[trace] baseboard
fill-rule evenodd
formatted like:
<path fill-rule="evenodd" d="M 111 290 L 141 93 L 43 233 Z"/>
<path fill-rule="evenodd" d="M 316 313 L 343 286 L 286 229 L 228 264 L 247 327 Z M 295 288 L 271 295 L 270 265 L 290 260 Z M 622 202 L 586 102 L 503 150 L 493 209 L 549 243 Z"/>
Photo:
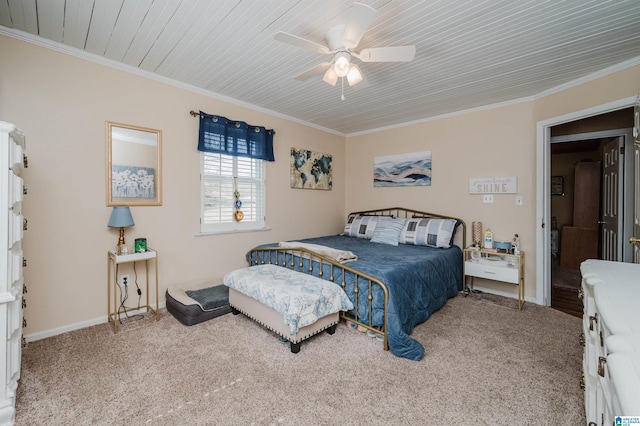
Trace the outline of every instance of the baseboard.
<path fill-rule="evenodd" d="M 93 326 L 107 322 L 107 319 L 104 315 L 98 318 L 69 325 L 57 328 L 34 333 L 27 334 L 23 335 L 27 343 L 62 334 L 84 328 Z M 131 310 L 127 312 L 132 315 L 144 313 L 147 312 L 145 308 L 137 310 Z M 165 303 L 161 303 L 158 309 L 165 309 Z"/>
<path fill-rule="evenodd" d="M 509 298 L 517 299 L 517 294 L 510 293 L 488 288 L 484 288 L 478 285 L 474 285 L 474 290 L 483 292 L 484 293 L 492 294 Z M 525 296 L 525 302 L 536 304 L 538 304 L 537 299 Z"/>

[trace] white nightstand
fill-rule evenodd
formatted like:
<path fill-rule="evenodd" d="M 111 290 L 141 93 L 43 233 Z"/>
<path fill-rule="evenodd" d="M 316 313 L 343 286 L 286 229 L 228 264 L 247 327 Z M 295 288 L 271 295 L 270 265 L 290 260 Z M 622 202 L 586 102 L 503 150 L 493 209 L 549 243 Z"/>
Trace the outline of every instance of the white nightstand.
<path fill-rule="evenodd" d="M 146 283 L 146 304 L 138 307 L 141 309 L 146 308 L 147 312 L 154 312 L 157 321 L 159 319 L 158 308 L 159 304 L 158 283 L 158 251 L 148 248 L 146 252 L 123 255 L 118 255 L 113 251 L 108 251 L 108 278 L 107 282 L 108 298 L 108 322 L 112 322 L 115 334 L 118 330 L 118 308 L 117 295 L 118 288 L 117 277 L 117 265 L 127 263 L 145 261 Z M 155 268 L 155 308 L 151 307 L 149 296 L 149 260 L 154 260 Z M 113 292 L 113 304 L 110 300 Z"/>
<path fill-rule="evenodd" d="M 470 248 L 464 249 L 465 255 L 465 277 L 470 277 L 472 291 L 474 277 L 514 284 L 518 285 L 518 307 L 520 310 L 524 302 L 524 253 L 517 254 L 511 254 L 492 252 Z"/>

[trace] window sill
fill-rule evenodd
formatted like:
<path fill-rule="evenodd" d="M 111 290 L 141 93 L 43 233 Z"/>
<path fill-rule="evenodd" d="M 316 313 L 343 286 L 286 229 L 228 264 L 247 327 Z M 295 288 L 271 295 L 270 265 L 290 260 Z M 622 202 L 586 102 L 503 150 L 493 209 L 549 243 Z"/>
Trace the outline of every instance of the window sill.
<path fill-rule="evenodd" d="M 231 230 L 211 231 L 205 232 L 201 232 L 194 235 L 197 237 L 202 237 L 219 235 L 244 233 L 257 232 L 271 231 L 271 227 L 265 227 L 261 228 L 245 229 Z"/>

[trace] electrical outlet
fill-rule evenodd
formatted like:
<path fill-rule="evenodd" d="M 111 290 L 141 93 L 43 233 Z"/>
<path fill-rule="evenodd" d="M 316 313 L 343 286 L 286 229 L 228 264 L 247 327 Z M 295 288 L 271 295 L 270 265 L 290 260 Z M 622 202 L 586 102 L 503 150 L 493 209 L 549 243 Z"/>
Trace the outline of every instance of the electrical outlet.
<path fill-rule="evenodd" d="M 119 284 L 126 287 L 129 283 L 129 274 L 123 274 L 119 276 Z"/>
<path fill-rule="evenodd" d="M 493 195 L 494 194 L 484 194 L 483 197 L 483 203 L 492 203 L 494 202 Z"/>

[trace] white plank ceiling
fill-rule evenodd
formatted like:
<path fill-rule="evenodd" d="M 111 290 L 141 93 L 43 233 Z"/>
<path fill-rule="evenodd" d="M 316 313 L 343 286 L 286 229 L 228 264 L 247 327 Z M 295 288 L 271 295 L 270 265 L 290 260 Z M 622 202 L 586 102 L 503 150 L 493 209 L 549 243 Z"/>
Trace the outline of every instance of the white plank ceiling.
<path fill-rule="evenodd" d="M 358 63 L 370 84 L 364 88 L 344 86 L 345 101 L 341 101 L 340 81 L 334 88 L 321 81 L 321 75 L 301 83 L 293 77 L 331 58 L 274 40 L 275 32 L 284 31 L 323 44 L 327 29 L 344 21 L 352 1 L 327 0 L 0 0 L 0 33 L 36 42 L 78 55 L 88 53 L 109 59 L 115 65 L 155 74 L 211 93 L 345 135 L 421 120 L 462 110 L 531 97 L 610 67 L 640 63 L 640 0 L 426 0 L 361 0 L 378 11 L 356 50 L 372 47 L 416 45 L 416 59 L 407 63 Z M 205 112 L 224 115 L 223 110 Z"/>

